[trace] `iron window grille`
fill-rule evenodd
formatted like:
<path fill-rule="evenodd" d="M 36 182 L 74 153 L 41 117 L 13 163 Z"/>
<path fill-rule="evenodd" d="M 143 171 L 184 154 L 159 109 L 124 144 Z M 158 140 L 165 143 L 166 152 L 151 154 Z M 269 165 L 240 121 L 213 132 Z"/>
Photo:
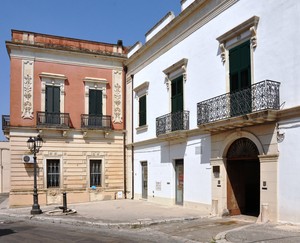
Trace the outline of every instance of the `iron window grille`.
<path fill-rule="evenodd" d="M 47 160 L 47 188 L 52 188 L 61 186 L 60 185 L 60 161 L 58 160 Z"/>
<path fill-rule="evenodd" d="M 90 160 L 90 187 L 95 186 L 97 187 L 102 186 L 101 180 L 102 178 L 102 161 L 100 160 Z"/>

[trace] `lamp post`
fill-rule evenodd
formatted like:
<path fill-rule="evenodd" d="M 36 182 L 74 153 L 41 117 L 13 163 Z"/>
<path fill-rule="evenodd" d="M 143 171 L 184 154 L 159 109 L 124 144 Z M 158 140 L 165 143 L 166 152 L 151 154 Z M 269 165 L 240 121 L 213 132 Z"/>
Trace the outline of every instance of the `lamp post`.
<path fill-rule="evenodd" d="M 30 151 L 33 153 L 34 157 L 34 180 L 33 199 L 33 203 L 32 207 L 31 214 L 41 214 L 42 212 L 38 203 L 37 183 L 37 159 L 36 155 L 39 151 L 42 146 L 43 142 L 43 140 L 39 135 L 35 137 L 30 137 L 27 141 L 27 145 Z"/>

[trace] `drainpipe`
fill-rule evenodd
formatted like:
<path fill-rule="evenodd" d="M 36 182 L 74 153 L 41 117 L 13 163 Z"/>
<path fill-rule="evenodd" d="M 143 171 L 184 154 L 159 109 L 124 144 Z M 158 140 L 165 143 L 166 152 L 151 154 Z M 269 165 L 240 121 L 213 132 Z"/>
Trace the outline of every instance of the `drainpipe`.
<path fill-rule="evenodd" d="M 127 66 L 125 66 L 123 67 L 124 71 L 124 78 L 124 95 L 125 101 L 123 106 L 124 108 L 124 125 L 125 131 L 123 133 L 123 149 L 124 167 L 124 198 L 127 199 L 127 172 L 126 167 L 127 163 L 126 152 L 126 123 L 127 125 L 126 116 L 126 82 Z"/>
<path fill-rule="evenodd" d="M 132 96 L 131 105 L 132 106 L 131 109 L 131 134 L 132 154 L 132 185 L 132 195 L 131 199 L 134 199 L 134 148 L 133 144 L 134 140 L 133 137 L 134 133 L 133 128 L 134 116 L 134 107 L 133 103 L 134 99 L 133 93 L 134 81 L 134 74 L 131 75 L 132 83 L 132 88 L 131 92 Z"/>
<path fill-rule="evenodd" d="M 126 173 L 126 160 L 127 162 L 126 155 L 126 131 L 124 131 L 123 134 L 123 150 L 124 166 L 124 198 L 127 199 L 127 189 L 126 178 L 127 180 Z"/>

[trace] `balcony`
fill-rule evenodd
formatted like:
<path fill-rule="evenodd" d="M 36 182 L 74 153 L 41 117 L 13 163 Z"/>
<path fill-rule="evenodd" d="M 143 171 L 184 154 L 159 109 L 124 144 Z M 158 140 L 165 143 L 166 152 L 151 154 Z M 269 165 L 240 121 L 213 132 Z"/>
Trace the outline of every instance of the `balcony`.
<path fill-rule="evenodd" d="M 2 130 L 5 131 L 10 127 L 10 115 L 2 115 Z"/>
<path fill-rule="evenodd" d="M 156 136 L 162 135 L 165 134 L 176 131 L 184 130 L 188 130 L 189 128 L 189 111 L 177 111 L 179 112 L 172 113 L 156 118 Z"/>
<path fill-rule="evenodd" d="M 276 110 L 279 110 L 280 106 L 279 95 L 279 89 L 280 83 L 275 81 L 265 80 L 252 85 L 251 87 L 234 93 L 227 93 L 201 102 L 197 104 L 197 122 L 198 126 L 211 131 L 222 130 L 265 122 L 275 120 L 276 116 Z"/>
<path fill-rule="evenodd" d="M 111 117 L 112 116 L 104 115 L 94 115 L 82 114 L 81 117 L 81 128 L 83 129 L 108 130 L 106 129 L 110 130 L 112 128 Z"/>
<path fill-rule="evenodd" d="M 69 113 L 51 113 L 41 112 L 37 112 L 37 127 L 42 128 L 58 128 L 63 129 L 70 128 L 70 118 Z"/>

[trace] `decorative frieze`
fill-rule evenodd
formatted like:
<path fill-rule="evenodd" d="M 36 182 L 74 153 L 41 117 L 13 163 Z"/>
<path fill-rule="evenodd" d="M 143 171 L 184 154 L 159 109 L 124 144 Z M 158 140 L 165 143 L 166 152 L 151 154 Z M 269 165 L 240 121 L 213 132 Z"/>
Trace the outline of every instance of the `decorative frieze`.
<path fill-rule="evenodd" d="M 114 71 L 113 72 L 113 123 L 122 123 L 122 71 L 116 70 Z"/>
<path fill-rule="evenodd" d="M 22 63 L 22 72 L 23 70 L 22 77 L 22 94 L 23 92 L 22 99 L 22 111 L 21 117 L 25 119 L 33 119 L 33 81 L 34 83 L 33 76 L 33 61 L 27 60 L 23 60 Z"/>

